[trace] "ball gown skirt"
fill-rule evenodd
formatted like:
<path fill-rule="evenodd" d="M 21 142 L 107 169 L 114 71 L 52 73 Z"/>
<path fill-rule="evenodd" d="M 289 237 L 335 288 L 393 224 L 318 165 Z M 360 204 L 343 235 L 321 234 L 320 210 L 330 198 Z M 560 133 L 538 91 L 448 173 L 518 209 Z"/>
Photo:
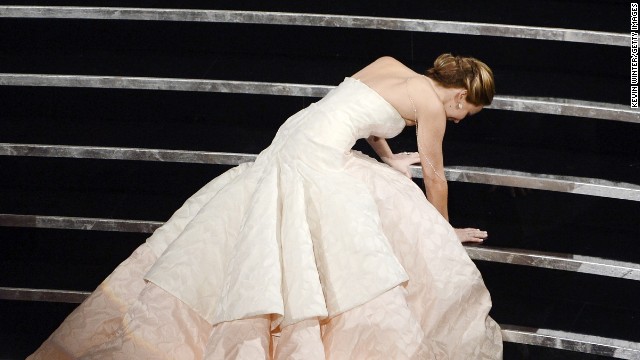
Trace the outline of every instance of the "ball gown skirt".
<path fill-rule="evenodd" d="M 492 303 L 481 276 L 457 238 L 452 227 L 425 198 L 419 187 L 399 172 L 351 149 L 356 140 L 370 135 L 393 137 L 406 125 L 396 110 L 374 91 L 354 78 L 349 78 L 317 103 L 288 118 L 270 145 L 251 163 L 240 164 L 214 179 L 187 200 L 183 206 L 121 265 L 78 307 L 29 359 L 501 359 L 502 341 L 499 327 L 488 315 Z"/>

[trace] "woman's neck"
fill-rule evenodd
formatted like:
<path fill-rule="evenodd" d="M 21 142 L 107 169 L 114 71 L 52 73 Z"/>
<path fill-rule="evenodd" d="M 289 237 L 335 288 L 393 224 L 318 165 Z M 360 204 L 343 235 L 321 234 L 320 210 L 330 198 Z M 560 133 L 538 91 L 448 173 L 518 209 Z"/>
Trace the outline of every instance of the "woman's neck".
<path fill-rule="evenodd" d="M 442 86 L 436 81 L 428 77 L 426 77 L 431 84 L 439 99 L 443 105 L 448 102 L 452 100 L 460 89 L 450 88 L 446 88 Z"/>

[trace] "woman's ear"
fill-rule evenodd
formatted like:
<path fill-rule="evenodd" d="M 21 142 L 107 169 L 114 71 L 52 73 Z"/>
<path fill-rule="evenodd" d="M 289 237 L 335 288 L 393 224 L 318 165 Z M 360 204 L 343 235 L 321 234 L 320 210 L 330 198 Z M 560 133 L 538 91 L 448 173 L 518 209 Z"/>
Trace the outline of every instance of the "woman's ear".
<path fill-rule="evenodd" d="M 466 99 L 467 94 L 467 90 L 465 89 L 463 89 L 458 91 L 455 98 L 456 98 L 456 102 L 461 102 Z"/>

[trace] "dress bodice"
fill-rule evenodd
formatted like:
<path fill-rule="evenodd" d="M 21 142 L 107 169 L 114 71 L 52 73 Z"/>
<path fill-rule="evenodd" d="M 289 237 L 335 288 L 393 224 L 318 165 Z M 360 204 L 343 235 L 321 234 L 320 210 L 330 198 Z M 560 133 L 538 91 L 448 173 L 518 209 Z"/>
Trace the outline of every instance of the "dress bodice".
<path fill-rule="evenodd" d="M 405 126 L 405 121 L 393 106 L 375 91 L 357 79 L 347 77 L 340 85 L 328 93 L 324 98 L 293 116 L 282 126 L 275 140 L 276 142 L 284 137 L 288 142 L 297 139 L 327 146 L 342 151 L 349 150 L 359 138 L 366 138 L 372 135 L 385 138 L 393 137 L 399 134 Z"/>

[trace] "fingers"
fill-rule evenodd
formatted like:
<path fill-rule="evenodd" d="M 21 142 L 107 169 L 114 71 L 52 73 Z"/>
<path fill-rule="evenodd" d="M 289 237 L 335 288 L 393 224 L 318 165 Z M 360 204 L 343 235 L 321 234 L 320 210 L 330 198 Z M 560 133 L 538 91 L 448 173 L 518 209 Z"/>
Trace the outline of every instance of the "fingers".
<path fill-rule="evenodd" d="M 484 239 L 488 237 L 488 233 L 485 231 L 477 229 L 472 229 L 472 232 L 473 236 L 482 239 Z"/>
<path fill-rule="evenodd" d="M 463 229 L 458 229 L 469 235 L 476 236 L 484 238 L 487 237 L 488 233 L 485 231 L 475 228 L 465 228 Z"/>
<path fill-rule="evenodd" d="M 463 229 L 455 229 L 459 239 L 462 243 L 466 242 L 481 243 L 487 238 L 488 232 L 473 228 L 465 228 Z"/>
<path fill-rule="evenodd" d="M 391 157 L 381 157 L 381 160 L 385 163 L 409 178 L 413 178 L 412 177 L 410 166 L 412 164 L 419 163 L 420 161 L 419 154 L 414 152 L 413 153 L 405 152 L 395 154 Z"/>
<path fill-rule="evenodd" d="M 420 162 L 420 156 L 418 152 L 404 152 L 399 154 L 402 155 L 404 159 L 405 159 L 412 162 L 409 163 L 413 164 L 419 162 Z"/>

